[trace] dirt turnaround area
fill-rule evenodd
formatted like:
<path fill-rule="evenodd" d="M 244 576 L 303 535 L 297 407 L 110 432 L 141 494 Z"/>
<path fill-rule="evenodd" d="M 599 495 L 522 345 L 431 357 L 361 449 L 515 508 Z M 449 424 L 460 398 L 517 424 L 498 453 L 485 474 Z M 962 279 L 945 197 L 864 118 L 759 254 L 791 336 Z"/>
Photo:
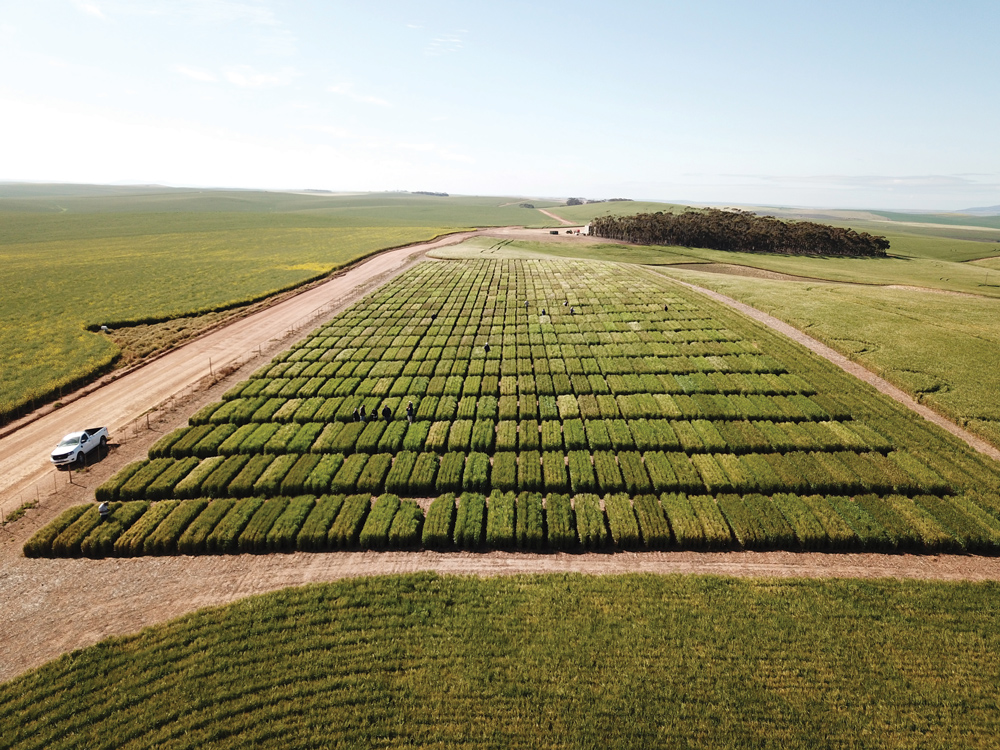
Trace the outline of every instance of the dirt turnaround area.
<path fill-rule="evenodd" d="M 611 554 L 516 553 L 354 552 L 87 560 L 25 559 L 20 549 L 30 535 L 70 505 L 93 500 L 93 489 L 129 461 L 141 458 L 160 435 L 186 423 L 188 415 L 221 394 L 304 333 L 416 262 L 429 247 L 458 242 L 459 236 L 441 241 L 384 253 L 297 297 L 199 339 L 52 414 L 52 424 L 44 420 L 0 440 L 0 490 L 9 501 L 11 489 L 38 469 L 38 456 L 47 457 L 54 432 L 60 436 L 83 421 L 110 424 L 117 444 L 107 457 L 69 482 L 64 471 L 54 475 L 54 488 L 25 517 L 0 529 L 0 681 L 8 680 L 67 652 L 89 646 L 107 637 L 127 634 L 196 610 L 291 586 L 360 576 L 430 571 L 446 574 L 483 576 L 574 572 L 595 575 L 632 573 L 728 575 L 732 576 L 897 578 L 976 581 L 1000 580 L 1000 559 L 968 555 L 907 555 L 770 552 L 622 552 Z M 876 376 L 782 322 L 721 295 L 694 287 L 812 348 L 880 389 Z M 134 419 L 165 399 L 173 399 L 149 424 L 136 428 Z M 207 382 L 209 357 L 230 363 Z M 238 356 L 263 340 L 266 344 L 257 356 L 248 360 Z"/>

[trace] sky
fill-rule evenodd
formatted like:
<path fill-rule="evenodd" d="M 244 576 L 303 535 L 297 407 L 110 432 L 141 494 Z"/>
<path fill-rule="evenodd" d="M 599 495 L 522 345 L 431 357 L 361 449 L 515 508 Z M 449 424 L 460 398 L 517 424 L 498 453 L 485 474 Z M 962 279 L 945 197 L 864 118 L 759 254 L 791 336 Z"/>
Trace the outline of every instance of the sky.
<path fill-rule="evenodd" d="M 554 0 L 378 0 L 0 0 L 0 181 L 58 182 L 348 191 L 421 190 L 456 194 L 645 199 L 687 202 L 846 208 L 951 210 L 1000 204 L 1000 50 L 1000 2 L 989 0 L 922 1 L 620 0 L 616 3 Z"/>

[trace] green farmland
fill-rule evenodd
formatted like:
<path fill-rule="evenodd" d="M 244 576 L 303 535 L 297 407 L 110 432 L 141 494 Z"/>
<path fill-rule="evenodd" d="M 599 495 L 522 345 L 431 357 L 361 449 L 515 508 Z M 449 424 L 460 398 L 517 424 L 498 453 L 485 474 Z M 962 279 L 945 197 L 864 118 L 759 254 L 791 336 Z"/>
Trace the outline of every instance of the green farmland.
<path fill-rule="evenodd" d="M 120 352 L 117 344 L 87 328 L 172 319 L 240 305 L 311 280 L 378 250 L 427 239 L 455 229 L 492 224 L 546 224 L 552 221 L 536 210 L 520 208 L 517 204 L 498 206 L 515 199 L 445 198 L 399 194 L 340 196 L 224 191 L 7 186 L 0 189 L 0 334 L 4 358 L 0 388 L 0 422 L 91 378 L 111 365 Z"/>
<path fill-rule="evenodd" d="M 431 747 L 466 748 L 750 747 L 771 748 L 994 748 L 999 731 L 995 688 L 1000 677 L 997 584 L 940 584 L 887 581 L 788 581 L 646 576 L 564 576 L 469 579 L 419 575 L 362 579 L 289 590 L 198 613 L 65 656 L 0 687 L 0 748 L 208 748 Z"/>
<path fill-rule="evenodd" d="M 785 289 L 803 317 L 820 292 L 831 337 L 850 329 L 874 351 L 896 332 L 949 320 L 934 347 L 988 325 L 987 316 L 965 320 L 948 305 L 965 298 L 934 294 L 941 308 L 906 306 L 906 292 L 845 285 L 759 281 L 669 268 L 681 262 L 740 262 L 729 254 L 687 249 L 502 242 L 480 239 L 418 265 L 335 317 L 152 445 L 147 459 L 128 466 L 96 491 L 112 512 L 103 523 L 94 504 L 71 507 L 24 544 L 27 557 L 88 557 L 403 550 L 607 553 L 654 550 L 801 550 L 951 554 L 1000 552 L 1000 467 L 823 360 L 663 275 L 730 286 L 729 293 L 778 300 Z M 890 581 L 788 581 L 659 576 L 460 578 L 414 575 L 365 579 L 288 590 L 196 614 L 78 651 L 0 686 L 0 748 L 171 747 L 992 747 L 998 734 L 996 584 L 945 584 Z M 307 256 L 310 232 L 351 232 L 351 227 L 270 227 Z M 122 212 L 115 242 L 127 242 L 146 214 Z M 858 280 L 869 260 L 830 268 Z M 933 361 L 913 349 L 913 373 L 932 371 Z M 868 308 L 883 312 L 885 328 L 864 319 Z M 444 222 L 378 231 L 433 231 Z M 929 268 L 915 257 L 887 268 Z M 818 259 L 763 259 L 795 274 L 788 262 Z M 243 226 L 245 243 L 265 229 Z M 922 391 L 958 395 L 958 387 Z"/>
<path fill-rule="evenodd" d="M 73 509 L 26 543 L 26 555 L 89 556 L 367 548 L 561 549 L 642 548 L 858 549 L 927 551 L 996 550 L 1000 541 L 1000 476 L 996 465 L 834 367 L 714 302 L 635 266 L 576 261 L 482 260 L 423 263 L 347 310 L 190 419 L 190 426 L 166 435 L 151 448 L 148 460 L 130 465 L 97 490 L 97 498 L 114 503 L 112 524 L 100 524 L 94 507 Z M 425 511 L 413 499 L 435 498 Z"/>

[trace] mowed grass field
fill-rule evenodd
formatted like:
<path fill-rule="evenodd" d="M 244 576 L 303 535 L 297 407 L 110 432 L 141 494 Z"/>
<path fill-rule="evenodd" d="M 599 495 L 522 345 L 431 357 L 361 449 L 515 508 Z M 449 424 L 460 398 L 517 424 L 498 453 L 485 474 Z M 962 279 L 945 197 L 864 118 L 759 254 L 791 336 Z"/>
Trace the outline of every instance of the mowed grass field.
<path fill-rule="evenodd" d="M 496 748 L 743 747 L 776 748 L 994 748 L 1000 725 L 995 687 L 1000 679 L 1000 633 L 997 584 L 949 584 L 890 581 L 787 581 L 655 576 L 447 578 L 426 574 L 353 580 L 293 589 L 206 611 L 75 652 L 0 687 L 0 748 L 241 748 L 400 747 Z"/>
<path fill-rule="evenodd" d="M 0 190 L 0 344 L 4 353 L 0 381 L 0 421 L 79 383 L 111 365 L 119 350 L 106 336 L 86 331 L 87 327 L 174 318 L 238 305 L 315 278 L 380 249 L 428 239 L 447 231 L 481 225 L 535 222 L 542 225 L 553 222 L 536 210 L 499 205 L 509 199 L 451 198 L 397 194 L 342 196 L 222 191 L 6 186 Z"/>

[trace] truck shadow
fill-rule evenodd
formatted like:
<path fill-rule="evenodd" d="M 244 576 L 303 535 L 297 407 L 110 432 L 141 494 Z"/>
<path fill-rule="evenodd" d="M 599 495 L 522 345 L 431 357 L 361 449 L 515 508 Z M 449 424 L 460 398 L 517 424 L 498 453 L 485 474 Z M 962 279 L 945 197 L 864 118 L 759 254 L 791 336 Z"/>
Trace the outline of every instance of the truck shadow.
<path fill-rule="evenodd" d="M 117 448 L 119 444 L 105 443 L 92 450 L 89 454 L 84 454 L 82 458 L 73 463 L 53 466 L 57 471 L 77 471 L 88 467 L 98 463 L 106 458 L 110 453 L 112 448 Z"/>

